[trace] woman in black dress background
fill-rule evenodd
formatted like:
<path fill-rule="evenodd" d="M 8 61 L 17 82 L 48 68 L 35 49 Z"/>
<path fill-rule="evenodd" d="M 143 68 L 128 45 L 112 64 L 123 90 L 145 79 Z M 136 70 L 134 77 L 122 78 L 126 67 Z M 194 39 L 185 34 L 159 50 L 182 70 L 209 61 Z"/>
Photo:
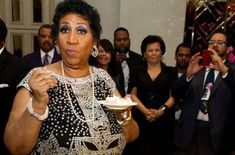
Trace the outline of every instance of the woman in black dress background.
<path fill-rule="evenodd" d="M 173 106 L 173 100 L 170 96 L 170 89 L 172 85 L 177 78 L 177 74 L 172 68 L 167 66 L 162 62 L 162 58 L 165 52 L 166 48 L 164 42 L 160 36 L 152 35 L 148 35 L 142 42 L 141 47 L 141 51 L 144 58 L 145 62 L 144 66 L 137 66 L 134 78 L 132 81 L 135 87 L 132 90 L 131 94 L 134 101 L 139 104 L 133 109 L 133 116 L 139 124 L 140 132 L 139 138 L 133 143 L 132 142 L 132 147 L 137 154 L 160 155 L 167 155 L 172 153 L 173 141 L 174 114 L 173 110 L 169 109 Z"/>

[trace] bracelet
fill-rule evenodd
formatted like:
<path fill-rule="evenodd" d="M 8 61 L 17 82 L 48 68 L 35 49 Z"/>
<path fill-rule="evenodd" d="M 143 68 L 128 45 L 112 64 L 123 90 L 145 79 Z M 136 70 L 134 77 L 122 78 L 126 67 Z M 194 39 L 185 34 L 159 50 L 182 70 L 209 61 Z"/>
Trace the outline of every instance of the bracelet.
<path fill-rule="evenodd" d="M 165 104 L 163 104 L 160 108 L 164 113 L 168 111 L 169 109 L 169 107 Z"/>
<path fill-rule="evenodd" d="M 120 122 L 117 118 L 117 122 L 122 126 L 126 126 L 129 122 L 130 121 L 132 116 L 131 111 L 126 111 L 122 113 L 121 112 L 122 119 Z M 127 116 L 127 112 L 129 112 L 129 116 Z"/>
<path fill-rule="evenodd" d="M 32 97 L 31 97 L 28 102 L 27 104 L 27 108 L 30 114 L 36 118 L 41 121 L 45 120 L 48 116 L 49 110 L 48 106 L 46 106 L 46 109 L 43 115 L 41 115 L 33 110 L 32 103 Z"/>

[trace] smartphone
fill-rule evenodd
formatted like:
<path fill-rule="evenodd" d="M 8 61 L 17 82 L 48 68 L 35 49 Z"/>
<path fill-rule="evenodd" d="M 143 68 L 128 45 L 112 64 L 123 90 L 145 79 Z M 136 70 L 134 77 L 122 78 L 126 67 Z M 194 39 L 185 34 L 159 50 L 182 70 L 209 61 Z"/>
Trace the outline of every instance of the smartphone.
<path fill-rule="evenodd" d="M 201 53 L 202 59 L 201 64 L 204 66 L 209 66 L 211 62 L 211 60 L 210 51 L 208 50 L 202 50 Z"/>
<path fill-rule="evenodd" d="M 126 54 L 127 52 L 126 48 L 123 47 L 119 49 L 118 52 L 119 53 Z"/>

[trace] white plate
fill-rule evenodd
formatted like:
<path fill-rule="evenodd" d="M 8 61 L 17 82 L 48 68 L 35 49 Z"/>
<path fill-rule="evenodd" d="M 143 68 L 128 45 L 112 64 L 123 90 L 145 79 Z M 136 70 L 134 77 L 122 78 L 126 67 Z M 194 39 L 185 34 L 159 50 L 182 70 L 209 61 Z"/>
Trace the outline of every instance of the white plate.
<path fill-rule="evenodd" d="M 112 110 L 125 110 L 131 106 L 134 106 L 138 104 L 134 102 L 129 102 L 128 104 L 124 104 L 110 103 L 105 100 L 101 100 L 97 102 L 104 105 L 109 109 Z"/>

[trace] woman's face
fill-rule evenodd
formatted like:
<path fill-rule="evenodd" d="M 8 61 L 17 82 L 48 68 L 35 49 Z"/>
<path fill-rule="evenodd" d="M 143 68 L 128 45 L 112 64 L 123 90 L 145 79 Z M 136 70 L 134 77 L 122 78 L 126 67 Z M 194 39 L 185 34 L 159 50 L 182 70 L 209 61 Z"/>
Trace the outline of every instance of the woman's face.
<path fill-rule="evenodd" d="M 90 26 L 88 21 L 83 19 L 80 15 L 74 13 L 70 13 L 60 19 L 59 25 L 58 42 L 59 45 L 62 58 L 65 64 L 73 68 L 82 68 L 80 67 L 88 66 L 88 60 L 92 50 L 95 43 Z"/>
<path fill-rule="evenodd" d="M 157 41 L 156 43 L 152 43 L 147 45 L 146 49 L 146 53 L 145 51 L 144 56 L 147 62 L 152 63 L 159 63 L 161 61 L 162 55 L 161 48 L 159 47 L 161 47 L 159 43 Z"/>
<path fill-rule="evenodd" d="M 107 51 L 105 51 L 103 47 L 100 45 L 98 47 L 98 55 L 96 59 L 99 65 L 105 66 L 109 64 L 111 60 L 111 53 Z"/>

